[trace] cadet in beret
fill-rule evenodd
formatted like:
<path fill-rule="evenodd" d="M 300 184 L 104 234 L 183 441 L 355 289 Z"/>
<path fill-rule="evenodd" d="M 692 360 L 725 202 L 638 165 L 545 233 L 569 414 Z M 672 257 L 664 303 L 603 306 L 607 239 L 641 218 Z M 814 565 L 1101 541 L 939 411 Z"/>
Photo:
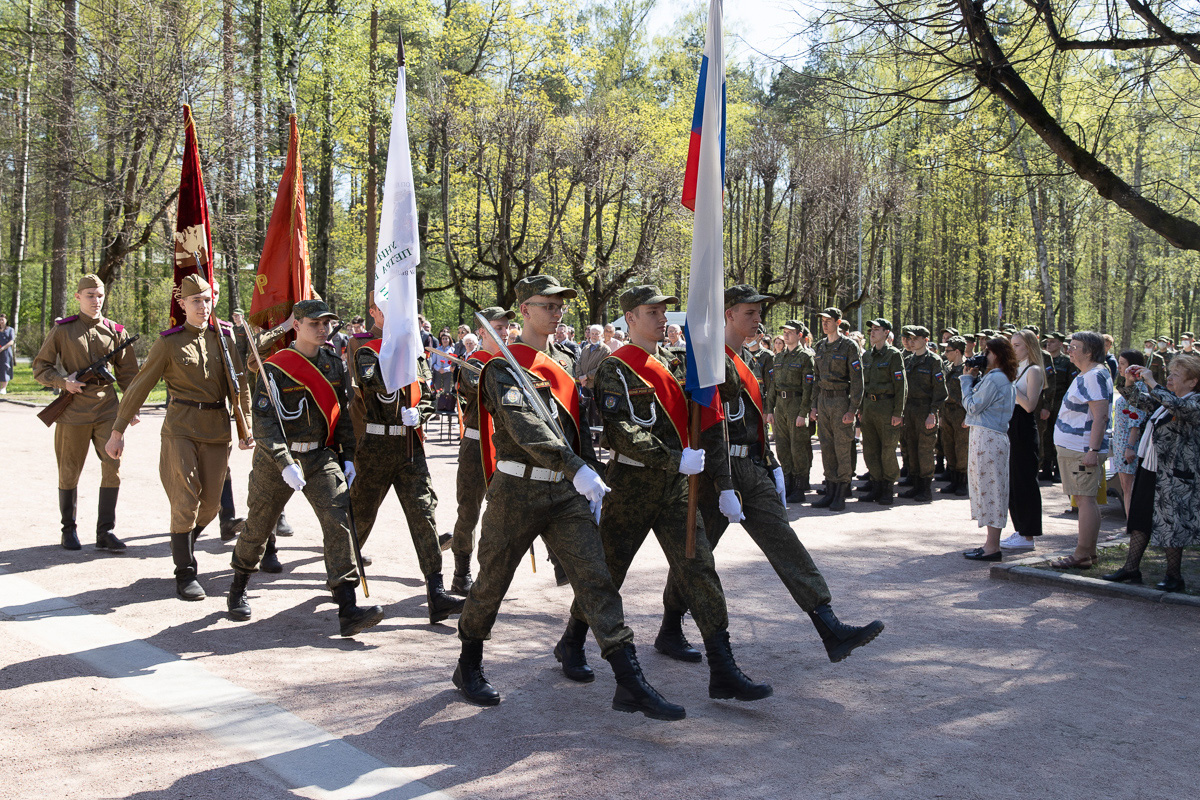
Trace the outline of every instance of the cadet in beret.
<path fill-rule="evenodd" d="M 79 305 L 79 314 L 58 320 L 32 362 L 33 377 L 42 385 L 73 394 L 75 398 L 55 422 L 54 445 L 58 468 L 59 505 L 61 520 L 61 547 L 70 550 L 81 550 L 76 521 L 77 487 L 89 447 L 93 448 L 102 462 L 96 533 L 96 547 L 114 552 L 123 552 L 126 546 L 114 535 L 116 506 L 120 484 L 120 461 L 104 451 L 117 415 L 118 397 L 111 385 L 99 380 L 77 381 L 75 375 L 128 340 L 122 326 L 102 315 L 106 287 L 97 275 L 87 273 L 78 282 L 75 297 Z M 127 390 L 139 370 L 132 348 L 126 348 L 114 357 L 110 370 L 122 391 Z"/>

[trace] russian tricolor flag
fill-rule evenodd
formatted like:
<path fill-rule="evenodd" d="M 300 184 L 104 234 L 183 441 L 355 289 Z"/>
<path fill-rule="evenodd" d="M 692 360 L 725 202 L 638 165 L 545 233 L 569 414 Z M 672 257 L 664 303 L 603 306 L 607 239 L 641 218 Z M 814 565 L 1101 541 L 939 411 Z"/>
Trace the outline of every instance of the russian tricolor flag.
<path fill-rule="evenodd" d="M 725 66 L 722 33 L 722 0 L 710 0 L 708 25 L 696 99 L 682 201 L 684 206 L 694 211 L 693 237 L 685 329 L 687 374 L 685 386 L 693 400 L 705 408 L 704 427 L 720 419 L 720 402 L 717 387 L 725 381 L 723 227 L 723 195 L 725 148 Z"/>

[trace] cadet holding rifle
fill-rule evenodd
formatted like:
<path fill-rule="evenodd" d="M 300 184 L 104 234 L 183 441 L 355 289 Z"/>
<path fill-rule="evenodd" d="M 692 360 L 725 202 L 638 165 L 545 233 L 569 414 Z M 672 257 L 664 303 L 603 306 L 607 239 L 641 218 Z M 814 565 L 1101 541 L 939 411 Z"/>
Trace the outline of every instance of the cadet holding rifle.
<path fill-rule="evenodd" d="M 138 371 L 138 365 L 122 326 L 101 316 L 106 287 L 97 275 L 87 274 L 80 278 L 75 295 L 81 313 L 58 320 L 32 363 L 34 377 L 41 384 L 61 391 L 62 395 L 50 405 L 60 409 L 51 413 L 50 406 L 39 415 L 48 424 L 56 423 L 54 439 L 57 460 L 62 547 L 69 550 L 81 550 L 76 523 L 77 487 L 89 444 L 102 461 L 96 533 L 96 547 L 121 553 L 126 547 L 114 534 L 116 505 L 120 483 L 120 459 L 104 452 L 117 415 L 118 399 L 110 381 L 102 373 L 90 376 L 79 374 L 105 357 L 110 357 L 108 367 L 122 391 L 128 389 Z M 136 424 L 135 414 L 129 422 Z"/>
<path fill-rule="evenodd" d="M 136 378 L 124 394 L 106 449 L 111 458 L 120 458 L 124 448 L 124 433 L 155 384 L 165 379 L 170 400 L 161 432 L 160 476 L 171 506 L 170 532 L 177 594 L 182 600 L 201 601 L 206 595 L 198 582 L 194 545 L 196 536 L 219 513 L 221 489 L 227 472 L 231 444 L 229 399 L 236 393 L 235 413 L 247 414 L 250 400 L 243 381 L 239 387 L 233 385 L 229 366 L 235 374 L 242 371 L 241 361 L 233 345 L 232 329 L 222 325 L 219 332 L 209 324 L 212 313 L 212 293 L 208 282 L 198 274 L 185 277 L 179 287 L 180 303 L 185 313 L 185 324 L 161 332 Z M 251 449 L 255 444 L 247 432 L 238 439 L 241 449 Z M 222 354 L 222 336 L 229 351 L 229 362 Z"/>

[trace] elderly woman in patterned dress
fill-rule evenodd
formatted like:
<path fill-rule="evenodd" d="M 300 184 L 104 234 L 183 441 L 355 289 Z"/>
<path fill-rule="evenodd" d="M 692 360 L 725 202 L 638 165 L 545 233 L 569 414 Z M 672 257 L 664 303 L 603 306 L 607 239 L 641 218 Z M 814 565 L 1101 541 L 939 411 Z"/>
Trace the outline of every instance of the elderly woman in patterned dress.
<path fill-rule="evenodd" d="M 996 337 L 985 343 L 986 370 L 980 380 L 980 368 L 967 366 L 959 379 L 962 386 L 962 400 L 966 413 L 965 425 L 970 428 L 968 463 L 968 480 L 972 518 L 988 530 L 984 546 L 964 552 L 964 557 L 971 560 L 1001 561 L 1000 535 L 1008 516 L 1009 494 L 1009 455 L 1010 443 L 1008 432 L 1016 401 L 1014 382 L 1017 376 L 1017 359 L 1011 343 L 1003 337 Z"/>

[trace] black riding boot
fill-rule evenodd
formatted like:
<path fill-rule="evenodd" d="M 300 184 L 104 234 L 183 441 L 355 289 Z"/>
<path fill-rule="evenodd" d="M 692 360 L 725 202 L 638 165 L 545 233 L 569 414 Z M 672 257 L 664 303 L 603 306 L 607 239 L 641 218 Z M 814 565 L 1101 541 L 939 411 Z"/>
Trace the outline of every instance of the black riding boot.
<path fill-rule="evenodd" d="M 251 617 L 251 609 L 248 602 L 246 590 L 250 574 L 235 570 L 227 598 L 227 609 L 232 619 L 239 621 L 248 621 Z"/>
<path fill-rule="evenodd" d="M 482 659 L 483 641 L 476 639 L 465 639 L 462 643 L 461 653 L 452 679 L 454 684 L 470 702 L 483 706 L 494 706 L 499 704 L 501 697 L 487 680 L 482 671 Z"/>
<path fill-rule="evenodd" d="M 353 636 L 378 624 L 384 617 L 383 609 L 379 606 L 359 607 L 356 603 L 355 589 L 353 585 L 348 583 L 341 583 L 331 591 L 339 607 L 340 635 L 347 637 Z"/>
<path fill-rule="evenodd" d="M 471 553 L 464 554 L 454 553 L 455 566 L 450 591 L 451 593 L 466 596 L 469 592 L 473 584 L 471 569 Z"/>
<path fill-rule="evenodd" d="M 76 521 L 77 489 L 71 489 L 67 490 L 59 489 L 59 501 L 61 521 L 61 545 L 64 549 L 77 551 L 82 549 L 78 538 Z"/>
<path fill-rule="evenodd" d="M 628 644 L 607 657 L 616 677 L 617 687 L 612 704 L 612 709 L 630 713 L 639 712 L 650 718 L 671 721 L 684 719 L 686 715 L 685 708 L 669 702 L 651 686 L 645 679 L 637 659 L 634 644 Z"/>
<path fill-rule="evenodd" d="M 748 701 L 763 699 L 770 696 L 773 692 L 772 686 L 764 683 L 755 683 L 738 668 L 732 653 L 728 631 L 722 631 L 704 640 L 705 647 L 710 669 L 709 697 L 715 699 L 734 699 Z"/>
<path fill-rule="evenodd" d="M 594 681 L 595 675 L 591 667 L 587 664 L 584 648 L 589 627 L 587 623 L 571 617 L 564 633 L 554 649 L 554 656 L 562 665 L 562 670 L 565 676 L 573 681 L 584 683 Z"/>
<path fill-rule="evenodd" d="M 277 547 L 276 534 L 269 535 L 267 544 L 260 565 L 260 570 L 266 573 L 275 574 L 283 573 L 283 566 L 277 555 Z"/>
<path fill-rule="evenodd" d="M 852 650 L 871 642 L 884 628 L 884 623 L 877 620 L 865 626 L 857 627 L 844 624 L 838 619 L 829 605 L 825 604 L 808 613 L 821 638 L 831 662 L 837 663 L 846 658 Z"/>
<path fill-rule="evenodd" d="M 682 615 L 665 610 L 662 622 L 654 644 L 655 649 L 667 656 L 676 660 L 694 663 L 702 662 L 702 654 L 689 643 L 682 630 Z"/>
<path fill-rule="evenodd" d="M 877 502 L 880 495 L 881 482 L 877 481 L 871 481 L 867 492 L 858 498 L 858 502 Z"/>
<path fill-rule="evenodd" d="M 96 548 L 118 553 L 126 552 L 126 545 L 114 535 L 116 505 L 119 492 L 119 487 L 101 487 L 99 491 L 98 510 L 96 534 Z"/>
<path fill-rule="evenodd" d="M 427 605 L 430 625 L 446 619 L 452 614 L 461 613 L 466 599 L 452 597 L 445 592 L 443 584 L 443 577 L 441 573 L 433 573 L 426 576 L 427 596 Z"/>
<path fill-rule="evenodd" d="M 205 599 L 205 593 L 197 580 L 197 563 L 194 556 L 194 531 L 171 534 L 171 547 L 172 559 L 175 567 L 174 571 L 177 595 L 185 601 L 197 601 Z"/>

